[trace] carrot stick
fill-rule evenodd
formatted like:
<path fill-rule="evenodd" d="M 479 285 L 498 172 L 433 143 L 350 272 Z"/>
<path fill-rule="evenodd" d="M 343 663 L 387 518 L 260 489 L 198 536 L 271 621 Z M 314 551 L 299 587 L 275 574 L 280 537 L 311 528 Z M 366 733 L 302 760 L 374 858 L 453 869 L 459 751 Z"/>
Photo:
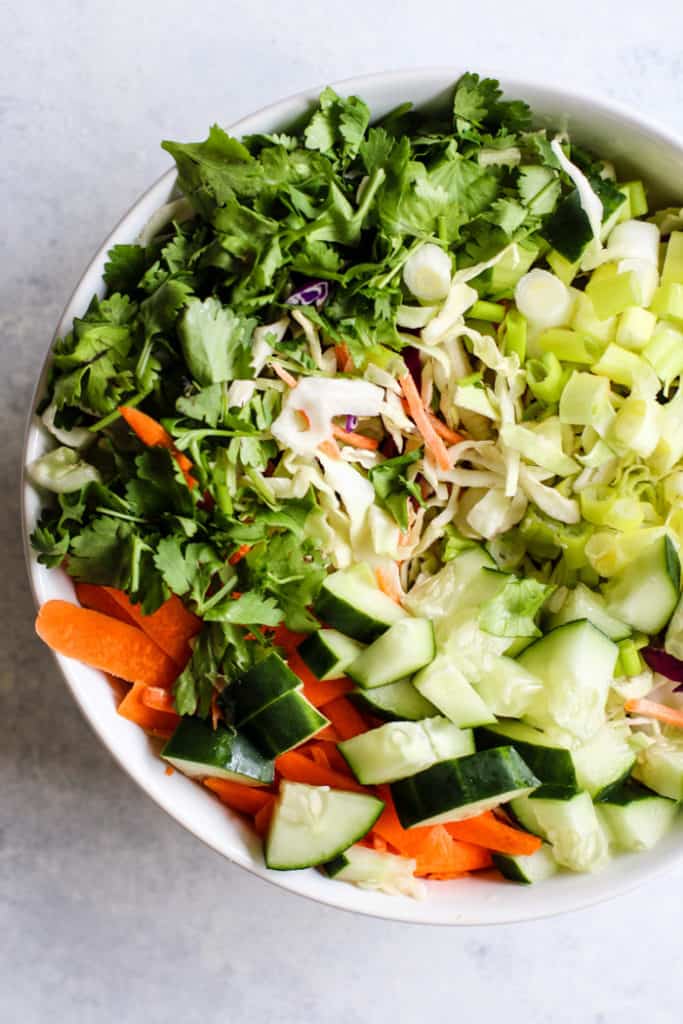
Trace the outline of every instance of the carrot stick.
<path fill-rule="evenodd" d="M 133 604 L 124 592 L 115 588 L 106 588 L 108 594 L 124 611 L 133 622 L 142 630 L 164 651 L 175 661 L 180 668 L 184 668 L 191 655 L 190 639 L 199 633 L 202 627 L 201 620 L 190 611 L 177 596 L 173 595 L 151 615 L 145 615 L 139 605 Z"/>
<path fill-rule="evenodd" d="M 315 679 L 311 681 L 304 680 L 303 694 L 315 707 L 322 707 L 334 700 L 345 695 L 353 689 L 353 684 L 348 680 L 344 678 L 323 681 Z M 290 660 L 290 667 L 292 667 Z"/>
<path fill-rule="evenodd" d="M 344 343 L 335 345 L 335 354 L 337 361 L 338 370 L 342 372 L 352 372 L 354 368 L 354 363 L 349 351 L 348 346 Z"/>
<path fill-rule="evenodd" d="M 310 754 L 311 758 L 316 764 L 329 770 L 331 766 L 326 752 L 322 744 L 312 745 L 310 749 Z"/>
<path fill-rule="evenodd" d="M 514 828 L 498 819 L 489 811 L 475 817 L 458 822 L 448 823 L 444 826 L 453 839 L 465 841 L 494 851 L 516 855 L 531 855 L 543 845 L 538 837 Z"/>
<path fill-rule="evenodd" d="M 427 416 L 436 433 L 445 441 L 451 444 L 457 444 L 464 440 L 464 436 L 453 430 L 449 427 L 432 412 L 425 410 Z M 402 401 L 404 410 L 410 414 L 410 407 L 405 397 Z"/>
<path fill-rule="evenodd" d="M 333 439 L 323 441 L 318 445 L 318 449 L 324 454 L 333 459 L 338 460 L 341 458 L 341 453 L 336 441 Z"/>
<path fill-rule="evenodd" d="M 135 625 L 134 619 L 126 613 L 123 607 L 116 602 L 109 592 L 109 588 L 102 586 L 80 582 L 75 584 L 76 595 L 81 606 L 85 608 L 97 611 L 131 625 Z"/>
<path fill-rule="evenodd" d="M 251 549 L 251 545 L 247 544 L 242 544 L 228 559 L 229 564 L 233 566 L 237 564 L 248 554 Z"/>
<path fill-rule="evenodd" d="M 361 714 L 345 696 L 325 704 L 325 714 L 332 724 L 336 731 L 343 740 L 349 739 L 355 736 L 368 731 L 369 727 Z M 317 739 L 321 738 L 322 734 L 318 734 Z"/>
<path fill-rule="evenodd" d="M 186 455 L 177 451 L 172 438 L 163 426 L 154 419 L 133 406 L 121 406 L 118 410 L 122 417 L 141 442 L 149 447 L 162 447 L 170 452 L 182 471 L 187 484 L 190 489 L 197 485 L 197 481 L 189 472 L 192 467 L 192 463 Z"/>
<path fill-rule="evenodd" d="M 158 711 L 175 713 L 175 704 L 173 694 L 168 690 L 158 687 L 146 686 L 141 693 L 141 699 L 143 704 L 147 707 Z"/>
<path fill-rule="evenodd" d="M 295 388 L 297 385 L 297 379 L 290 374 L 287 370 L 276 362 L 271 362 L 271 367 L 275 373 L 285 384 L 291 388 Z"/>
<path fill-rule="evenodd" d="M 174 713 L 149 707 L 144 701 L 145 692 L 149 689 L 144 683 L 135 683 L 130 689 L 117 708 L 118 714 L 133 722 L 147 732 L 153 735 L 167 739 L 171 736 L 180 721 L 180 717 Z"/>
<path fill-rule="evenodd" d="M 401 595 L 397 588 L 395 581 L 390 573 L 385 570 L 380 566 L 375 568 L 375 575 L 379 588 L 396 603 L 400 604 Z"/>
<path fill-rule="evenodd" d="M 317 760 L 316 751 L 320 751 L 320 755 L 324 755 L 326 762 L 330 768 L 337 772 L 350 776 L 352 775 L 351 771 L 347 763 L 337 748 L 336 742 L 315 739 L 304 744 L 297 748 L 297 753 L 310 757 L 314 760 Z"/>
<path fill-rule="evenodd" d="M 143 632 L 135 627 L 100 613 L 60 600 L 52 600 L 42 606 L 36 620 L 36 632 L 46 644 L 61 654 L 78 660 L 128 681 L 169 688 L 178 674 L 178 665 Z"/>
<path fill-rule="evenodd" d="M 492 860 L 489 852 L 476 845 L 454 840 L 444 826 L 438 825 L 430 827 L 427 836 L 417 838 L 406 845 L 406 853 L 416 859 L 415 876 L 430 875 L 434 873 L 459 873 L 477 870 L 491 866 Z"/>
<path fill-rule="evenodd" d="M 275 798 L 273 795 L 271 800 L 264 804 L 254 815 L 254 827 L 258 834 L 263 838 L 266 834 L 268 830 L 275 806 Z"/>
<path fill-rule="evenodd" d="M 283 649 L 288 658 L 295 650 L 307 634 L 294 632 L 288 629 L 284 624 L 280 624 L 273 630 L 273 643 L 277 646 Z"/>
<path fill-rule="evenodd" d="M 443 441 L 436 431 L 422 403 L 412 376 L 409 373 L 398 379 L 406 399 L 410 413 L 415 423 L 427 446 L 434 456 L 435 460 L 442 470 L 449 471 L 452 467 L 448 453 Z"/>
<path fill-rule="evenodd" d="M 330 786 L 331 788 L 365 792 L 364 788 L 349 776 L 325 767 L 296 751 L 292 750 L 276 758 L 275 765 L 277 771 L 287 780 L 317 786 Z"/>
<path fill-rule="evenodd" d="M 343 738 L 331 723 L 318 732 L 315 737 L 325 741 L 336 742 Z"/>
<path fill-rule="evenodd" d="M 360 449 L 371 451 L 376 451 L 379 446 L 379 441 L 373 438 L 368 437 L 353 431 L 347 431 L 343 428 L 334 424 L 332 430 L 333 436 L 341 442 Z"/>
<path fill-rule="evenodd" d="M 654 701 L 646 699 L 632 699 L 626 701 L 625 706 L 626 713 L 639 715 L 653 719 L 676 727 L 683 728 L 683 712 Z"/>
<path fill-rule="evenodd" d="M 223 803 L 235 810 L 250 815 L 255 815 L 267 805 L 273 801 L 273 794 L 262 788 L 219 778 L 207 778 L 203 780 L 205 786 L 212 790 L 220 799 Z"/>

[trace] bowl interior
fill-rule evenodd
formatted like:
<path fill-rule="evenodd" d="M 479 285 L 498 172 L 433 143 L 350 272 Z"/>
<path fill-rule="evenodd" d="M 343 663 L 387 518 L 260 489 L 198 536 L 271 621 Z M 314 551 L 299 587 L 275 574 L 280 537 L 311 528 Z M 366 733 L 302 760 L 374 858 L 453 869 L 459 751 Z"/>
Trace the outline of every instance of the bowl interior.
<path fill-rule="evenodd" d="M 642 855 L 621 855 L 598 875 L 560 874 L 539 886 L 525 887 L 480 877 L 445 883 L 429 883 L 426 900 L 419 902 L 365 891 L 326 879 L 314 870 L 276 873 L 265 870 L 259 841 L 247 826 L 205 790 L 177 773 L 166 777 L 157 744 L 134 725 L 116 714 L 115 696 L 103 674 L 57 654 L 56 659 L 68 685 L 90 724 L 121 765 L 160 806 L 205 842 L 232 861 L 285 888 L 330 905 L 389 919 L 436 924 L 491 924 L 535 918 L 585 906 L 625 891 L 677 861 L 683 850 L 683 820 L 653 851 Z M 621 174 L 645 178 L 653 204 L 683 203 L 683 145 L 667 133 L 610 104 L 536 84 L 507 80 L 502 83 L 507 94 L 530 102 L 539 123 L 569 130 L 573 138 L 614 161 Z M 358 93 L 368 102 L 375 116 L 381 116 L 407 98 L 419 105 L 447 102 L 449 88 L 461 72 L 450 68 L 421 71 L 389 72 L 345 81 L 334 86 L 341 94 Z M 74 316 L 82 315 L 92 295 L 103 293 L 102 275 L 107 251 L 114 244 L 134 241 L 150 217 L 173 193 L 176 175 L 170 170 L 137 201 L 98 251 L 72 295 L 56 331 L 56 337 L 67 332 Z M 23 489 L 23 524 L 28 568 L 36 604 L 55 598 L 75 600 L 70 578 L 39 565 L 28 541 L 40 511 L 40 497 L 24 478 Z M 246 118 L 230 128 L 235 135 L 281 130 L 303 115 L 317 97 L 317 89 L 277 103 Z M 35 416 L 31 415 L 26 436 L 24 464 L 30 463 L 51 445 Z M 43 391 L 49 363 L 46 359 L 33 403 L 33 410 Z"/>

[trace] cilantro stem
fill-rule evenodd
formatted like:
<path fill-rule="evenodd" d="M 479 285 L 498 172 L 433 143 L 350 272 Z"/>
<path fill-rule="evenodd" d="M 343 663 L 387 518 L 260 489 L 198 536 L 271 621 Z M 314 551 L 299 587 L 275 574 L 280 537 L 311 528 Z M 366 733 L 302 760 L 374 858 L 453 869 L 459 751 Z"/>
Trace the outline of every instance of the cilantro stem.
<path fill-rule="evenodd" d="M 121 415 L 118 408 L 99 420 L 94 424 L 87 429 L 94 433 L 109 426 L 117 420 Z M 150 392 L 149 389 L 136 394 L 131 398 L 126 400 L 124 404 L 129 407 L 135 407 L 145 399 Z"/>
<path fill-rule="evenodd" d="M 120 512 L 115 511 L 104 506 L 96 506 L 95 511 L 107 516 L 135 523 L 146 524 L 147 520 L 142 518 Z"/>

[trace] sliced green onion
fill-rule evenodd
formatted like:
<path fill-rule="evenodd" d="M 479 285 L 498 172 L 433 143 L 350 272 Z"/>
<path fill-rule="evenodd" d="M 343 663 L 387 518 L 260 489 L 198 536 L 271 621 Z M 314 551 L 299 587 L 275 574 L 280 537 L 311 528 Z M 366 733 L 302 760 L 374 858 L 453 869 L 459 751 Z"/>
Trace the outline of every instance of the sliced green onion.
<path fill-rule="evenodd" d="M 546 405 L 551 405 L 558 402 L 567 381 L 568 376 L 555 354 L 551 352 L 545 352 L 541 359 L 529 360 L 526 365 L 528 386 L 535 397 Z"/>
<path fill-rule="evenodd" d="M 80 459 L 79 454 L 74 449 L 61 446 L 49 452 L 32 462 L 28 468 L 30 478 L 36 485 L 54 493 L 61 494 L 69 493 L 80 490 L 89 483 L 100 481 L 100 474 L 96 468 Z"/>
<path fill-rule="evenodd" d="M 658 250 L 660 239 L 660 233 L 658 228 L 655 224 L 635 219 L 629 219 L 615 226 L 609 237 L 607 249 L 607 253 L 612 260 L 638 259 L 651 264 L 656 268 L 658 264 Z"/>
<path fill-rule="evenodd" d="M 683 372 L 683 332 L 668 325 L 661 324 L 656 330 L 654 336 L 642 352 L 643 357 L 653 368 L 662 382 L 667 386 Z"/>
<path fill-rule="evenodd" d="M 559 402 L 559 418 L 562 423 L 583 426 L 592 426 L 601 437 L 614 416 L 611 400 L 611 389 L 609 380 L 586 372 L 575 371 L 565 386 Z"/>
<path fill-rule="evenodd" d="M 632 389 L 637 382 L 642 386 L 652 377 L 652 371 L 649 367 L 638 355 L 612 343 L 607 348 L 600 358 L 593 366 L 594 373 L 608 378 L 619 385 Z"/>
<path fill-rule="evenodd" d="M 452 267 L 450 255 L 439 246 L 433 243 L 425 243 L 413 251 L 408 257 L 403 268 L 403 278 L 407 288 L 418 300 L 429 303 L 445 300 L 451 285 Z"/>
<path fill-rule="evenodd" d="M 657 322 L 656 314 L 642 308 L 634 306 L 628 308 L 620 315 L 615 338 L 617 344 L 632 351 L 641 352 L 652 338 Z"/>
<path fill-rule="evenodd" d="M 600 320 L 605 320 L 622 312 L 630 306 L 641 304 L 642 300 L 641 287 L 635 271 L 630 270 L 622 273 L 598 275 L 596 271 L 586 287 L 586 293 L 591 298 L 596 314 Z"/>
<path fill-rule="evenodd" d="M 618 490 L 602 485 L 595 485 L 584 488 L 579 494 L 579 498 L 582 516 L 589 522 L 599 526 L 606 526 L 616 530 L 624 532 L 637 529 L 642 525 L 644 518 L 644 510 L 637 498 L 620 496 Z"/>
<path fill-rule="evenodd" d="M 551 352 L 560 360 L 585 365 L 592 365 L 600 354 L 600 346 L 591 338 L 568 328 L 553 328 L 543 332 L 538 339 L 538 345 L 542 352 Z"/>
<path fill-rule="evenodd" d="M 547 262 L 556 277 L 557 277 L 567 286 L 571 285 L 579 270 L 579 261 L 573 263 L 566 259 L 562 254 L 555 250 L 551 250 L 546 257 Z"/>
<path fill-rule="evenodd" d="M 518 356 L 520 365 L 523 365 L 526 357 L 527 337 L 527 322 L 522 313 L 515 309 L 510 309 L 506 315 L 501 328 L 501 342 L 503 354 L 508 356 L 514 353 Z"/>
<path fill-rule="evenodd" d="M 435 316 L 438 311 L 438 306 L 416 306 L 400 305 L 397 310 L 396 317 L 396 322 L 397 326 L 410 329 L 422 329 Z"/>
<path fill-rule="evenodd" d="M 626 399 L 618 411 L 610 427 L 609 438 L 625 452 L 632 451 L 643 458 L 647 458 L 656 448 L 660 437 L 660 407 L 654 399 L 645 399 L 632 395 Z"/>
<path fill-rule="evenodd" d="M 493 404 L 487 390 L 479 384 L 461 384 L 455 389 L 454 402 L 458 408 L 477 413 L 491 420 L 497 420 L 500 414 L 498 410 Z"/>
<path fill-rule="evenodd" d="M 615 338 L 617 318 L 613 317 L 602 320 L 597 317 L 591 298 L 584 292 L 573 288 L 575 302 L 570 326 L 577 332 L 588 336 L 596 342 L 601 342 L 603 347 Z"/>
<path fill-rule="evenodd" d="M 619 647 L 618 666 L 615 670 L 615 676 L 623 675 L 631 677 L 639 675 L 643 670 L 643 662 L 632 639 L 628 638 L 619 642 L 617 646 Z"/>
<path fill-rule="evenodd" d="M 474 303 L 468 311 L 468 319 L 476 319 L 496 323 L 500 323 L 504 320 L 506 313 L 505 307 L 500 304 L 492 302 L 479 300 Z"/>
<path fill-rule="evenodd" d="M 629 182 L 625 183 L 620 187 L 627 192 L 629 203 L 629 214 L 631 218 L 636 218 L 644 216 L 648 211 L 648 205 L 647 198 L 643 182 L 639 180 Z"/>
<path fill-rule="evenodd" d="M 659 317 L 683 323 L 683 283 L 669 281 L 662 284 L 656 291 L 650 303 L 646 303 Z"/>
<path fill-rule="evenodd" d="M 619 275 L 631 272 L 636 277 L 638 288 L 638 300 L 636 305 L 647 307 L 652 303 L 658 289 L 659 281 L 659 274 L 657 264 L 641 258 L 624 258 L 618 262 Z"/>
<path fill-rule="evenodd" d="M 561 447 L 555 444 L 538 432 L 526 427 L 516 424 L 504 424 L 500 431 L 500 438 L 508 447 L 518 452 L 527 460 L 559 476 L 568 476 L 579 472 L 580 467 L 574 459 L 564 453 Z"/>
<path fill-rule="evenodd" d="M 548 271 L 536 268 L 521 277 L 515 289 L 515 299 L 517 307 L 531 325 L 539 329 L 562 326 L 570 321 L 573 303 L 573 297 L 568 287 L 557 277 Z"/>
<path fill-rule="evenodd" d="M 683 232 L 679 231 L 672 231 L 666 249 L 666 254 L 662 271 L 662 284 L 675 283 L 683 284 Z"/>

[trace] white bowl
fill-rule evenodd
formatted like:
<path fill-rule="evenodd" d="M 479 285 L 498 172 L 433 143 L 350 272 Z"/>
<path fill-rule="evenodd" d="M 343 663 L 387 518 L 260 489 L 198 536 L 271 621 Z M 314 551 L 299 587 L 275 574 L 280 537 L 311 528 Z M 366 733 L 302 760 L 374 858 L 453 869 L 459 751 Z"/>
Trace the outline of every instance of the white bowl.
<path fill-rule="evenodd" d="M 618 856 L 601 874 L 589 875 L 561 874 L 537 886 L 526 887 L 483 878 L 471 878 L 445 883 L 429 883 L 427 898 L 421 902 L 366 891 L 327 879 L 313 869 L 278 873 L 265 869 L 259 841 L 239 817 L 226 810 L 208 791 L 177 773 L 167 777 L 164 764 L 157 755 L 158 745 L 116 712 L 115 698 L 104 674 L 56 654 L 58 666 L 86 718 L 120 764 L 159 805 L 195 835 L 236 864 L 284 888 L 334 906 L 379 917 L 419 923 L 480 925 L 526 920 L 583 907 L 622 893 L 677 862 L 683 853 L 683 820 L 651 853 Z M 645 178 L 657 202 L 683 201 L 683 144 L 667 132 L 613 103 L 509 78 L 502 82 L 507 95 L 528 100 L 540 123 L 568 129 L 573 138 L 615 161 L 621 173 Z M 340 82 L 334 87 L 341 93 L 362 95 L 377 117 L 408 98 L 419 105 L 443 96 L 461 72 L 454 67 L 381 73 Z M 72 319 L 84 312 L 93 293 L 103 293 L 102 276 L 107 251 L 113 244 L 133 242 L 153 212 L 171 197 L 175 181 L 175 170 L 170 170 L 135 203 L 93 258 L 69 301 L 56 332 L 59 337 L 69 329 Z M 71 581 L 64 573 L 40 566 L 27 541 L 39 513 L 39 495 L 23 480 L 23 523 L 27 563 L 37 606 L 52 598 L 75 599 Z M 233 125 L 229 130 L 235 135 L 280 130 L 307 110 L 319 93 L 315 89 L 271 105 Z M 50 445 L 34 417 L 30 417 L 25 444 L 24 465 L 30 463 Z M 36 392 L 36 401 L 44 386 L 48 364 L 47 358 Z"/>

